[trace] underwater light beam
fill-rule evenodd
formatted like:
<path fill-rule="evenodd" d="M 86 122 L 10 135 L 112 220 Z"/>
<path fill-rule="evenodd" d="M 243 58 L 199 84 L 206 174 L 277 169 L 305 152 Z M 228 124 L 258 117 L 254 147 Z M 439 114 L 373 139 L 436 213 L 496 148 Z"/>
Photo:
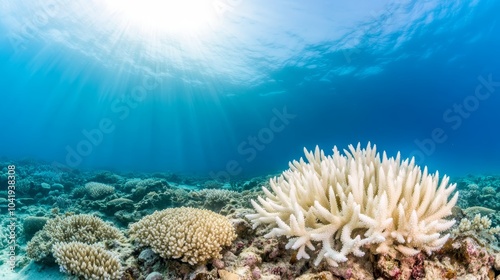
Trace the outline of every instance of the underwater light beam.
<path fill-rule="evenodd" d="M 126 24 L 135 26 L 147 32 L 162 33 L 168 33 L 172 35 L 185 35 L 202 34 L 208 28 L 213 26 L 217 20 L 218 15 L 217 10 L 212 1 L 206 0 L 106 0 L 105 3 L 108 9 L 122 21 Z"/>

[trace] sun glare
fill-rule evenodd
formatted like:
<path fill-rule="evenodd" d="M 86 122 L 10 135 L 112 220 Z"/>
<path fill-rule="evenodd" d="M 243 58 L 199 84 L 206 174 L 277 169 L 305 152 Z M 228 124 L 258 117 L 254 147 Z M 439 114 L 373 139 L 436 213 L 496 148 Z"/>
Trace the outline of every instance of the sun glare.
<path fill-rule="evenodd" d="M 181 35 L 192 35 L 197 33 L 201 33 L 214 25 L 217 19 L 217 14 L 210 0 L 105 0 L 106 5 L 115 16 L 126 24 L 138 27 L 148 32 L 160 32 Z"/>

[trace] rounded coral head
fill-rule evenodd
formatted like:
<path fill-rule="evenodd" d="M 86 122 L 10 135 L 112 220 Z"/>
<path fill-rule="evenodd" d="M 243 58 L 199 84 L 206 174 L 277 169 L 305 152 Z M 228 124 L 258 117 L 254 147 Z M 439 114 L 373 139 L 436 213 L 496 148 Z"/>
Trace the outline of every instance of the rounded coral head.
<path fill-rule="evenodd" d="M 155 212 L 143 218 L 138 222 L 131 225 L 130 230 L 131 236 L 136 238 L 142 244 L 151 247 L 152 250 L 164 258 L 179 258 L 183 261 L 192 264 L 196 264 L 203 263 L 210 259 L 221 257 L 220 252 L 224 246 L 229 246 L 236 237 L 234 228 L 229 220 L 225 217 L 212 211 L 187 207 L 173 208 Z"/>

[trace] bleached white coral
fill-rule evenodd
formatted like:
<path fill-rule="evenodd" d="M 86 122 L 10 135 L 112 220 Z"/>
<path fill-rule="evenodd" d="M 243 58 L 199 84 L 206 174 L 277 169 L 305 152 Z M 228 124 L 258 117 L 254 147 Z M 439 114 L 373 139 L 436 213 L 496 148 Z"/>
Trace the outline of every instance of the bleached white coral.
<path fill-rule="evenodd" d="M 305 151 L 307 162 L 302 159 L 290 163 L 290 169 L 270 181 L 271 191 L 263 187 L 266 198 L 259 197 L 257 202 L 252 200 L 252 204 L 258 213 L 246 215 L 252 221 L 254 228 L 265 223 L 272 229 L 265 237 L 286 236 L 290 239 L 285 248 L 298 249 L 297 258 L 310 258 L 307 248 L 313 252 L 320 241 L 322 246 L 315 261 L 316 266 L 325 258 L 332 266 L 347 260 L 347 255 L 364 256 L 363 248 L 367 247 L 375 254 L 395 254 L 397 250 L 405 255 L 413 255 L 423 250 L 429 254 L 443 246 L 450 234 L 441 236 L 440 232 L 449 229 L 456 221 L 443 219 L 449 215 L 458 198 L 457 192 L 449 202 L 448 198 L 455 188 L 457 184 L 449 184 L 449 177 L 445 176 L 439 183 L 439 173 L 429 174 L 427 168 L 422 171 L 412 159 L 401 160 L 399 152 L 395 158 L 388 158 L 385 152 L 381 155 L 369 143 L 365 149 L 350 145 L 348 150 L 344 150 L 344 155 L 334 146 L 333 156 L 326 156 L 317 146 L 314 152 Z"/>
<path fill-rule="evenodd" d="M 500 228 L 499 226 L 491 228 L 492 223 L 490 219 L 486 216 L 481 216 L 481 214 L 476 214 L 472 220 L 472 221 L 467 218 L 462 219 L 459 224 L 457 228 L 452 233 L 456 235 L 460 234 L 470 234 L 475 235 L 483 233 L 494 235 L 500 233 Z"/>

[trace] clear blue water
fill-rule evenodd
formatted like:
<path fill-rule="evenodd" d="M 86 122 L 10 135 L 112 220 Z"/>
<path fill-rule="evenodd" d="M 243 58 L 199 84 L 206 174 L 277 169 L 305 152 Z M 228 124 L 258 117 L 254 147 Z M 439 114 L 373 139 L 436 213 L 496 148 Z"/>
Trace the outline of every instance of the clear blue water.
<path fill-rule="evenodd" d="M 415 156 L 418 163 L 451 175 L 500 172 L 500 30 L 498 17 L 499 1 L 372 1 L 284 1 L 227 1 L 228 10 L 218 14 L 217 24 L 206 29 L 201 34 L 174 35 L 148 31 L 119 21 L 116 15 L 100 6 L 99 1 L 72 1 L 71 5 L 58 0 L 21 2 L 10 0 L 1 0 L 0 8 L 0 155 L 9 158 L 33 157 L 71 168 L 104 168 L 116 170 L 193 172 L 221 177 L 262 175 L 286 169 L 288 161 L 301 157 L 303 146 L 311 149 L 317 145 L 329 152 L 334 145 L 344 149 L 349 144 L 372 142 L 393 156 L 399 150 L 404 157 Z"/>

